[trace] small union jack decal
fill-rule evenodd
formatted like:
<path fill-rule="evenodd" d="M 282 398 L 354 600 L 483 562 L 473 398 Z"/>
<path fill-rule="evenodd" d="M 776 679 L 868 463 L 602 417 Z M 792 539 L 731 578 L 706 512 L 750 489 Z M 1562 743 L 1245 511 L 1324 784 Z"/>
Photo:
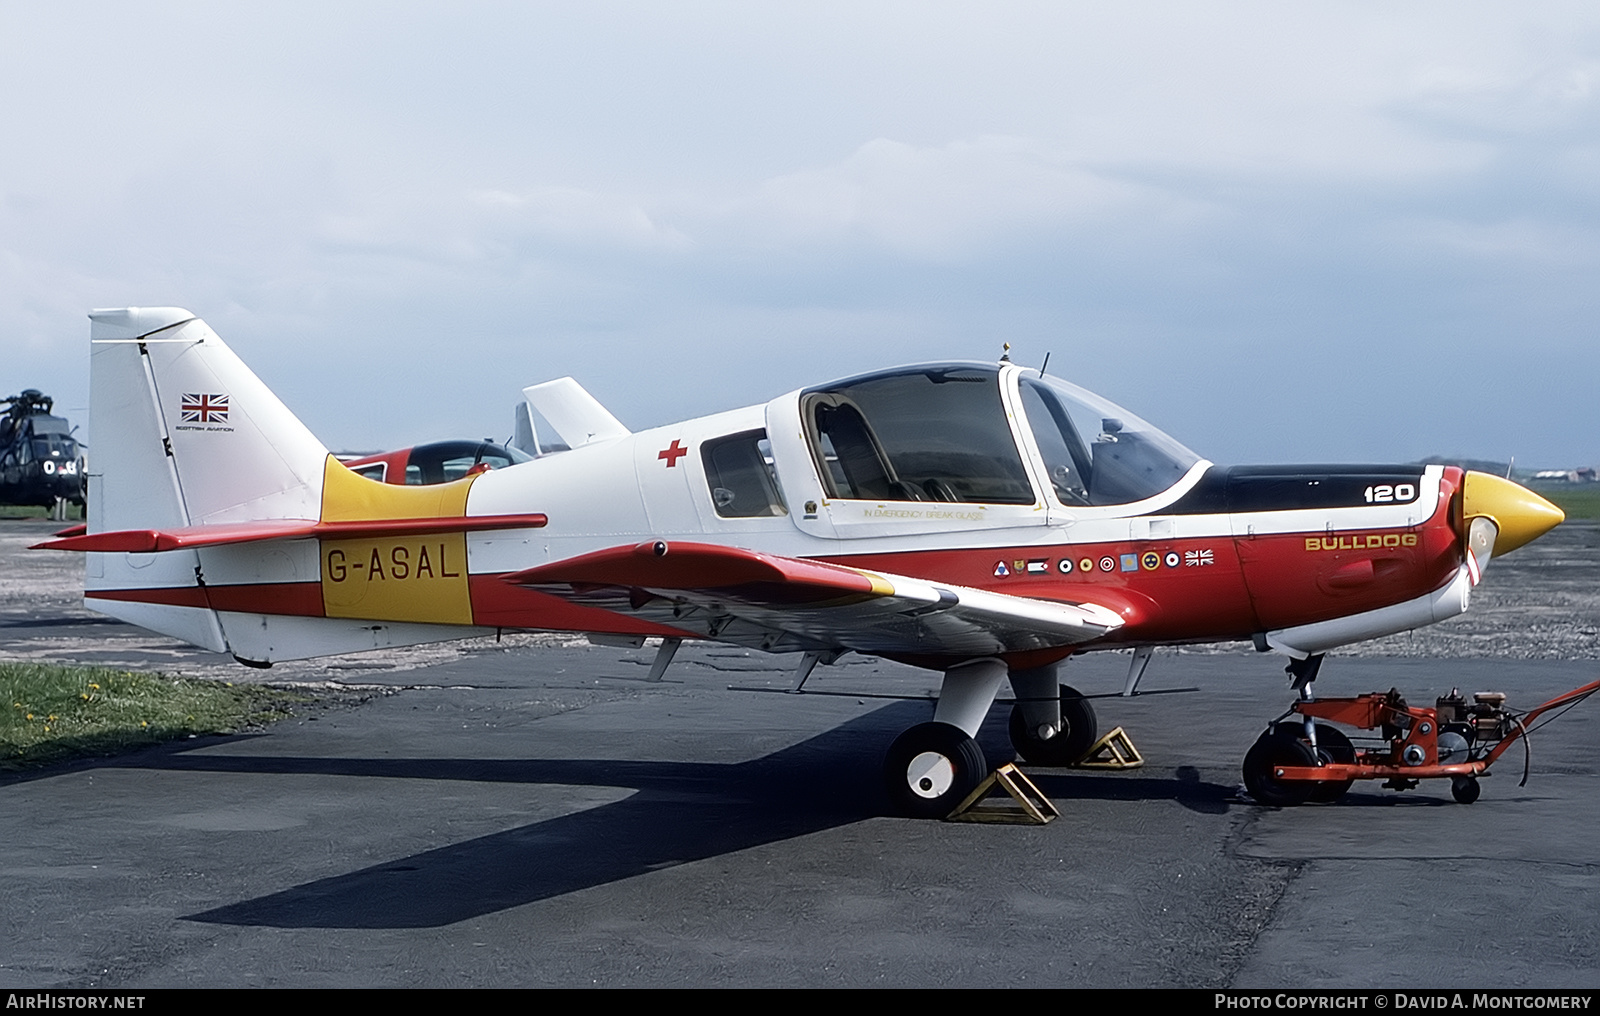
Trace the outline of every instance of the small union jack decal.
<path fill-rule="evenodd" d="M 1200 566 L 1208 566 L 1214 564 L 1214 556 L 1213 549 L 1189 550 L 1185 552 L 1185 566 L 1193 567 Z"/>
<path fill-rule="evenodd" d="M 181 406 L 181 422 L 206 424 L 227 422 L 229 414 L 229 395 L 223 394 L 186 393 L 182 395 Z"/>

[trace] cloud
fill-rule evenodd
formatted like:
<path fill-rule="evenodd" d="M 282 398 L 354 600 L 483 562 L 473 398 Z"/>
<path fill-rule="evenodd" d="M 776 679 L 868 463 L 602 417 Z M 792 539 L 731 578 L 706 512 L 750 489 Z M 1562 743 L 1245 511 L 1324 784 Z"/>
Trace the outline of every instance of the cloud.
<path fill-rule="evenodd" d="M 1458 65 L 1429 65 L 1416 69 L 1411 89 L 1397 97 L 1395 108 L 1430 117 L 1436 125 L 1475 134 L 1511 138 L 1545 135 L 1592 124 L 1600 110 L 1600 60 L 1575 57 L 1552 65 L 1479 68 Z"/>
<path fill-rule="evenodd" d="M 1380 457 L 1497 442 L 1527 404 L 1542 405 L 1539 437 L 1557 458 L 1600 459 L 1593 400 L 1547 400 L 1532 363 L 1567 380 L 1600 373 L 1593 277 L 1600 272 L 1600 14 L 1588 5 L 1131 4 L 542 5 L 222 8 L 175 5 L 0 5 L 0 334 L 17 384 L 83 388 L 83 311 L 114 303 L 186 305 L 208 318 L 336 444 L 369 445 L 497 429 L 520 384 L 578 372 L 630 423 L 660 422 L 899 359 L 992 355 L 1004 339 L 1038 353 L 1221 458 Z M 1462 353 L 1514 348 L 1529 354 L 1500 373 L 1503 420 L 1452 391 Z"/>
<path fill-rule="evenodd" d="M 636 201 L 572 187 L 545 187 L 517 193 L 494 189 L 468 193 L 467 202 L 482 213 L 478 225 L 487 232 L 534 242 L 547 241 L 597 247 L 617 247 L 636 250 L 682 250 L 690 244 L 687 236 L 675 229 L 661 225 Z"/>
<path fill-rule="evenodd" d="M 965 260 L 1004 244 L 1018 234 L 1035 235 L 1106 223 L 1134 215 L 1165 220 L 1199 215 L 1204 207 L 1152 188 L 1098 173 L 1040 139 L 982 136 L 922 147 L 886 138 L 872 140 L 835 164 L 784 174 L 762 182 L 752 193 L 731 203 L 722 213 L 718 231 L 746 246 L 766 248 L 856 242 L 870 243 L 912 261 Z"/>

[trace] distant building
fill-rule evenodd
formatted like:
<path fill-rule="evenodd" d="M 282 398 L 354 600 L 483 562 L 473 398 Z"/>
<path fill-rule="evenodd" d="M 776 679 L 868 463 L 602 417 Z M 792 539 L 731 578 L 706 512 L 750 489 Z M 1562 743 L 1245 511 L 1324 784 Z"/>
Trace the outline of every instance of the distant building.
<path fill-rule="evenodd" d="M 1532 478 L 1535 482 L 1550 483 L 1593 483 L 1600 479 L 1595 468 L 1589 467 L 1581 467 L 1570 470 L 1542 470 L 1535 473 Z"/>

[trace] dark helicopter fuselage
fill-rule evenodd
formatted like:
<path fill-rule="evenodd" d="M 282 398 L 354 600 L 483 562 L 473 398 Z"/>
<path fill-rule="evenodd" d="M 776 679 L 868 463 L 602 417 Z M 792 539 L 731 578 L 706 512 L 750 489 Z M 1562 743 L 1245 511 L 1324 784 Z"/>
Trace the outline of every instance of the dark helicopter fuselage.
<path fill-rule="evenodd" d="M 36 390 L 31 389 L 1 401 L 0 405 L 8 404 L 4 416 L 0 416 L 0 504 L 52 507 L 62 500 L 83 506 L 85 498 L 85 463 L 83 448 L 72 435 L 73 429 L 65 419 L 52 415 L 53 400 Z"/>

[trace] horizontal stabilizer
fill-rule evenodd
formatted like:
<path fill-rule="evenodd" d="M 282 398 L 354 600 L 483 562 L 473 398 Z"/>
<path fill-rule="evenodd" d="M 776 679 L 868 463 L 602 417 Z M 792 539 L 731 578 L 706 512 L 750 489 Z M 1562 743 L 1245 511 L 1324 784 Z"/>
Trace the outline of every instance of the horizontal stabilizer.
<path fill-rule="evenodd" d="M 267 541 L 310 538 L 335 539 L 372 538 L 513 529 L 543 528 L 548 518 L 542 514 L 322 522 L 302 519 L 269 519 L 246 523 L 209 525 L 163 530 L 129 530 L 68 536 L 34 545 L 29 549 L 105 552 L 146 553 Z"/>
<path fill-rule="evenodd" d="M 613 548 L 507 575 L 505 580 L 577 603 L 667 625 L 705 637 L 770 651 L 819 651 L 849 649 L 862 652 L 972 656 L 1069 646 L 1094 640 L 1123 625 L 1121 616 L 1093 603 L 1068 603 L 1026 598 L 826 563 L 713 545 L 657 542 Z"/>

